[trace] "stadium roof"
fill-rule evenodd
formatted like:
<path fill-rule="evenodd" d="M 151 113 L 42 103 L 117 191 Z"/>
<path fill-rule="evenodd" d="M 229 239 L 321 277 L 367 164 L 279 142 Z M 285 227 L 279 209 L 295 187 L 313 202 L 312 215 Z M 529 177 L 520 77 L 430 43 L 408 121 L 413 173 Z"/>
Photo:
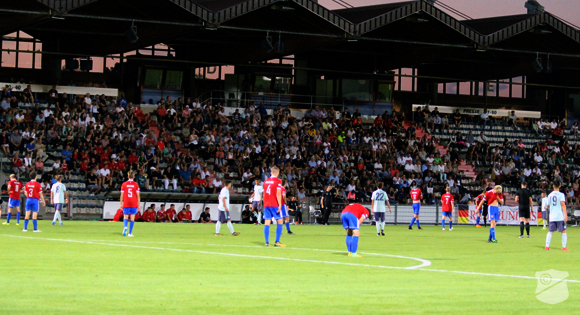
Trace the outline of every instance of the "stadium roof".
<path fill-rule="evenodd" d="M 48 0 L 1 1 L 0 10 L 6 18 L 0 26 L 0 33 L 5 34 L 18 30 L 24 31 L 46 43 L 44 50 L 79 56 L 102 55 L 125 52 L 163 42 L 176 50 L 176 59 L 198 62 L 202 64 L 237 64 L 272 59 L 287 55 L 299 55 L 308 57 L 310 66 L 327 69 L 341 68 L 361 72 L 383 71 L 405 67 L 421 67 L 425 73 L 435 73 L 452 78 L 480 80 L 524 75 L 534 71 L 532 64 L 538 56 L 549 57 L 554 69 L 580 70 L 580 32 L 548 12 L 467 20 L 458 20 L 424 0 L 400 2 L 331 11 L 311 0 Z M 131 43 L 124 34 L 133 24 L 137 26 L 138 42 Z M 284 44 L 277 48 L 279 40 Z"/>

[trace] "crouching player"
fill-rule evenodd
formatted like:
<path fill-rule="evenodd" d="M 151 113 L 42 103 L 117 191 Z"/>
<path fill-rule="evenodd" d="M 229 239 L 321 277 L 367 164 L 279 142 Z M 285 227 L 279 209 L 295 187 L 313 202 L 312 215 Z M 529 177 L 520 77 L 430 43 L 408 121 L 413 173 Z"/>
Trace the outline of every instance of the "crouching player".
<path fill-rule="evenodd" d="M 361 257 L 363 256 L 357 255 L 357 251 L 360 232 L 359 231 L 361 223 L 369 216 L 369 212 L 366 208 L 359 204 L 349 204 L 342 212 L 341 215 L 341 219 L 343 223 L 343 227 L 346 231 L 347 234 L 346 239 L 346 243 L 349 257 Z"/>

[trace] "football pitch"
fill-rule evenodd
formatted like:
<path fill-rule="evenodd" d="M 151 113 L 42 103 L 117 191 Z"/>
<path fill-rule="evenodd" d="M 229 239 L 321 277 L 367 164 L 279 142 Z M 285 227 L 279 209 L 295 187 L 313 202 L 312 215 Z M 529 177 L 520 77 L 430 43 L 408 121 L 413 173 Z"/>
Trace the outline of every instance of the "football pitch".
<path fill-rule="evenodd" d="M 63 226 L 52 226 L 49 221 L 39 221 L 40 233 L 22 232 L 23 222 L 17 227 L 14 220 L 10 226 L 0 226 L 0 314 L 323 314 L 406 314 L 410 313 L 471 314 L 523 314 L 568 312 L 580 309 L 580 237 L 575 227 L 569 227 L 568 252 L 562 251 L 560 233 L 554 233 L 550 251 L 544 251 L 546 231 L 532 226 L 531 238 L 518 239 L 519 227 L 497 227 L 498 244 L 487 244 L 488 229 L 477 229 L 472 226 L 455 226 L 453 231 L 442 231 L 440 226 L 423 226 L 423 230 L 408 230 L 406 225 L 387 226 L 384 237 L 377 236 L 375 226 L 362 226 L 359 247 L 362 258 L 347 258 L 344 231 L 340 226 L 291 226 L 295 235 L 283 234 L 282 241 L 287 248 L 264 247 L 263 226 L 235 224 L 235 229 L 242 234 L 233 238 L 225 225 L 220 229 L 224 236 L 214 236 L 215 224 L 158 224 L 136 223 L 133 238 L 122 237 L 122 223 L 104 222 L 66 221 Z M 558 305 L 538 301 L 536 272 L 550 269 L 569 272 L 565 282 L 545 276 L 541 294 L 554 290 L 557 296 L 564 296 L 566 285 L 570 296 Z M 275 235 L 275 227 L 270 235 L 273 246 Z"/>

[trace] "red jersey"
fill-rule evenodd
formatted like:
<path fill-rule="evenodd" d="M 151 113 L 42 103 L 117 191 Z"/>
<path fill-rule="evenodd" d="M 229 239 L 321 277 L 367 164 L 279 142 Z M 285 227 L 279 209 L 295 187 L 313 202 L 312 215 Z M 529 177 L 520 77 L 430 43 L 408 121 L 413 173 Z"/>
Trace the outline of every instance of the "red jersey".
<path fill-rule="evenodd" d="M 442 195 L 441 199 L 442 207 L 442 211 L 445 212 L 451 212 L 452 210 L 452 205 L 454 200 L 453 195 L 449 193 L 446 193 Z"/>
<path fill-rule="evenodd" d="M 19 200 L 23 185 L 20 181 L 16 180 L 10 180 L 8 183 L 9 194 L 9 198 L 12 199 L 17 199 Z"/>
<path fill-rule="evenodd" d="M 485 201 L 486 199 L 489 206 L 490 204 L 490 206 L 498 199 L 503 199 L 503 194 L 498 194 L 493 190 L 489 190 L 491 191 L 486 192 L 484 199 Z"/>
<path fill-rule="evenodd" d="M 35 180 L 31 180 L 30 182 L 26 184 L 25 189 L 25 194 L 27 198 L 38 199 L 40 198 L 40 194 L 42 190 L 40 183 L 36 182 Z"/>
<path fill-rule="evenodd" d="M 286 189 L 282 186 L 280 186 L 280 187 L 282 194 L 281 193 L 282 197 L 282 205 L 286 205 L 285 199 L 286 195 Z"/>
<path fill-rule="evenodd" d="M 484 195 L 482 194 L 480 194 L 476 197 L 475 202 L 475 203 L 477 207 L 484 198 Z"/>
<path fill-rule="evenodd" d="M 369 213 L 368 209 L 367 209 L 361 205 L 356 203 L 347 206 L 342 212 L 343 213 L 350 213 L 354 214 L 356 218 L 360 220 L 362 218 L 360 217 L 368 218 L 369 214 Z"/>
<path fill-rule="evenodd" d="M 422 197 L 422 193 L 420 189 L 413 189 L 410 194 L 413 201 L 413 202 L 418 201 L 420 201 Z"/>
<path fill-rule="evenodd" d="M 176 210 L 173 209 L 173 211 L 170 207 L 170 209 L 166 210 L 166 215 L 168 215 L 170 219 L 174 219 L 176 216 L 177 215 Z"/>
<path fill-rule="evenodd" d="M 164 220 L 166 216 L 165 213 L 165 211 L 161 210 L 159 210 L 156 215 L 157 215 L 157 219 L 160 220 Z"/>
<path fill-rule="evenodd" d="M 282 188 L 281 185 L 282 184 L 281 180 L 275 177 L 270 177 L 270 178 L 265 181 L 264 181 L 263 185 L 264 191 L 264 207 L 279 207 L 277 199 L 277 190 L 280 190 Z"/>
<path fill-rule="evenodd" d="M 142 217 L 144 221 L 149 222 L 155 222 L 156 216 L 156 215 L 155 211 L 145 211 Z"/>
<path fill-rule="evenodd" d="M 140 191 L 139 188 L 138 184 L 132 180 L 129 180 L 124 183 L 123 183 L 121 188 L 121 192 L 123 196 L 123 203 L 122 207 L 127 208 L 136 208 L 139 206 L 138 201 L 138 195 Z"/>
<path fill-rule="evenodd" d="M 178 216 L 177 216 L 179 220 L 192 220 L 192 215 L 191 211 L 183 210 L 179 212 Z"/>
<path fill-rule="evenodd" d="M 135 220 L 140 220 L 142 217 L 141 213 L 138 211 L 137 212 L 135 215 Z"/>
<path fill-rule="evenodd" d="M 113 221 L 118 222 L 122 220 L 123 220 L 124 216 L 123 210 L 120 208 L 119 208 L 116 213 L 114 217 Z"/>

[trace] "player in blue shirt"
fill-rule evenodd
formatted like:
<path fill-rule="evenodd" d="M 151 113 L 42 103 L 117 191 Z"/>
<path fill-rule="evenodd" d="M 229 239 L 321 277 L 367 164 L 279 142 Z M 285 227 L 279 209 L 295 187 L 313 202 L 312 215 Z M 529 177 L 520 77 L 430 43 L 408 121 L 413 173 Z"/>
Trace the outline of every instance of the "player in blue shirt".
<path fill-rule="evenodd" d="M 549 224 L 549 231 L 546 238 L 546 245 L 545 250 L 550 250 L 550 244 L 552 237 L 553 232 L 557 230 L 562 233 L 562 250 L 566 251 L 570 250 L 566 247 L 567 241 L 566 225 L 567 219 L 566 205 L 565 203 L 566 199 L 564 194 L 559 191 L 560 187 L 560 182 L 556 180 L 553 184 L 554 191 L 548 195 L 548 201 L 550 210 L 549 217 L 550 217 Z"/>

